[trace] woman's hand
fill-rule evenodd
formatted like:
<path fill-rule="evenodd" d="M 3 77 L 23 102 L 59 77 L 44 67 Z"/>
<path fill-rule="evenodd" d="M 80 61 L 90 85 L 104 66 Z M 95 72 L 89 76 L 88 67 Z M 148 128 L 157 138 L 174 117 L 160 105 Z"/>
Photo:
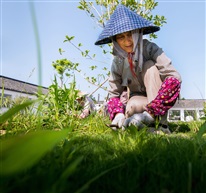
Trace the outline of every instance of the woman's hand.
<path fill-rule="evenodd" d="M 122 128 L 122 126 L 125 120 L 125 115 L 122 113 L 117 113 L 115 116 L 115 117 L 112 122 L 110 126 L 113 130 L 115 130 L 119 128 Z"/>
<path fill-rule="evenodd" d="M 87 118 L 85 117 L 89 116 L 90 112 L 89 109 L 84 109 L 82 113 L 80 114 L 79 118 L 82 119 Z"/>

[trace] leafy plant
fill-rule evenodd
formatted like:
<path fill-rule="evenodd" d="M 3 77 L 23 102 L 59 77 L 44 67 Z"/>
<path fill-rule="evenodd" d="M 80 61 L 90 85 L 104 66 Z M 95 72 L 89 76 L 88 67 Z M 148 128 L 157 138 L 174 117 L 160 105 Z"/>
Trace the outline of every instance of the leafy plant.
<path fill-rule="evenodd" d="M 79 113 L 79 107 L 80 105 L 76 100 L 78 96 L 78 92 L 80 92 L 76 89 L 76 85 L 75 78 L 68 88 L 65 84 L 61 87 L 58 86 L 58 83 L 56 77 L 55 77 L 52 85 L 48 88 L 49 90 L 48 94 L 46 96 L 44 95 L 40 95 L 41 101 L 42 101 L 38 111 L 42 112 L 41 113 L 44 117 L 44 126 L 49 127 L 51 127 L 61 129 L 65 127 L 70 126 L 74 123 L 75 123 L 76 118 Z M 51 121 L 53 125 L 49 125 Z M 55 123 L 54 125 L 53 123 L 54 121 Z"/>
<path fill-rule="evenodd" d="M 203 136 L 206 132 L 206 102 L 204 102 L 204 110 L 203 108 L 204 112 L 204 116 L 200 119 L 203 120 L 203 124 L 201 125 L 197 134 L 197 136 L 199 139 L 203 137 Z"/>
<path fill-rule="evenodd" d="M 21 103 L 23 104 L 16 105 L 11 108 L 7 111 L 1 115 L 0 116 L 0 124 L 4 123 L 6 121 L 17 113 L 23 110 L 36 102 L 37 101 L 32 100 L 34 101 L 28 101 Z"/>
<path fill-rule="evenodd" d="M 79 64 L 78 63 L 74 63 L 69 60 L 65 58 L 65 59 L 56 60 L 55 62 L 52 62 L 52 65 L 60 76 L 61 86 L 62 87 L 64 83 L 64 75 L 65 75 L 70 78 L 76 69 L 76 71 L 80 71 L 77 68 Z M 70 73 L 68 72 L 73 71 Z"/>

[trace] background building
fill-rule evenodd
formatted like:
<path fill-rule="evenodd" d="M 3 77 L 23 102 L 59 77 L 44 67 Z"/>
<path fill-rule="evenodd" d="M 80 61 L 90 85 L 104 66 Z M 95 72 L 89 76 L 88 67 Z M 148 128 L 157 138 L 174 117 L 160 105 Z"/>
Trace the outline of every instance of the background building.
<path fill-rule="evenodd" d="M 168 121 L 189 121 L 198 120 L 202 117 L 204 116 L 204 106 L 206 103 L 206 99 L 186 99 L 182 100 L 177 100 L 177 101 L 173 107 L 169 110 L 168 115 Z"/>
<path fill-rule="evenodd" d="M 8 109 L 5 103 L 6 100 L 10 100 L 11 101 L 17 98 L 27 98 L 32 100 L 37 98 L 38 89 L 42 88 L 41 89 L 41 91 L 44 95 L 45 94 L 48 92 L 48 88 L 44 87 L 40 87 L 37 85 L 25 82 L 7 77 L 3 76 L 0 76 L 0 88 L 1 106 L 0 113 L 1 113 Z"/>

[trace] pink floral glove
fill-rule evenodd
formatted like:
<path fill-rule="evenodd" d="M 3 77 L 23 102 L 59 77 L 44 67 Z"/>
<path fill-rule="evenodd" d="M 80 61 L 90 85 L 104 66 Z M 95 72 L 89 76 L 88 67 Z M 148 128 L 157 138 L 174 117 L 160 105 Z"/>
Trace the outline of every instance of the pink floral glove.
<path fill-rule="evenodd" d="M 110 116 L 110 120 L 113 120 L 116 114 L 119 113 L 123 113 L 124 115 L 124 106 L 122 102 L 121 102 L 119 98 L 112 98 L 108 101 L 107 106 L 108 104 L 108 111 Z"/>
<path fill-rule="evenodd" d="M 177 79 L 173 77 L 169 77 L 163 82 L 156 98 L 152 101 L 146 106 L 146 109 L 149 113 L 154 115 L 155 116 L 161 116 L 165 115 L 168 110 L 174 105 L 178 97 L 179 96 L 181 83 Z"/>

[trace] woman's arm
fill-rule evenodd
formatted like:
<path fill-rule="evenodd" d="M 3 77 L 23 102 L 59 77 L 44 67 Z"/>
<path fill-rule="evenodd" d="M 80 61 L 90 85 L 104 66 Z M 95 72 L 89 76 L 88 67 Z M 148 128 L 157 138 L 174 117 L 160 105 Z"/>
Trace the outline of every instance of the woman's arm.
<path fill-rule="evenodd" d="M 163 81 L 167 78 L 169 77 L 173 77 L 180 81 L 180 82 L 182 81 L 181 78 L 180 74 L 179 74 L 172 64 L 172 62 L 170 58 L 169 59 L 160 47 L 159 47 L 154 43 L 147 41 L 149 40 L 144 40 L 144 46 L 143 50 L 144 58 L 147 60 L 152 60 L 154 61 L 157 68 L 158 68 L 161 80 Z"/>
<path fill-rule="evenodd" d="M 172 64 L 172 60 L 168 58 L 162 50 L 162 49 L 158 47 L 155 43 L 152 43 L 147 40 L 146 41 L 144 48 L 145 57 L 154 61 L 156 66 L 159 71 L 160 77 L 162 81 L 163 82 L 159 91 L 155 99 L 149 103 L 146 107 L 147 111 L 151 114 L 155 116 L 162 115 L 166 114 L 166 113 L 175 103 L 180 93 L 181 83 L 181 77 L 179 73 L 177 71 Z"/>
<path fill-rule="evenodd" d="M 181 83 L 180 81 L 173 77 L 169 77 L 163 82 L 159 91 L 155 99 L 150 102 L 146 107 L 146 110 L 152 115 L 157 116 L 161 116 L 165 115 L 170 108 L 174 105 L 180 93 Z"/>

